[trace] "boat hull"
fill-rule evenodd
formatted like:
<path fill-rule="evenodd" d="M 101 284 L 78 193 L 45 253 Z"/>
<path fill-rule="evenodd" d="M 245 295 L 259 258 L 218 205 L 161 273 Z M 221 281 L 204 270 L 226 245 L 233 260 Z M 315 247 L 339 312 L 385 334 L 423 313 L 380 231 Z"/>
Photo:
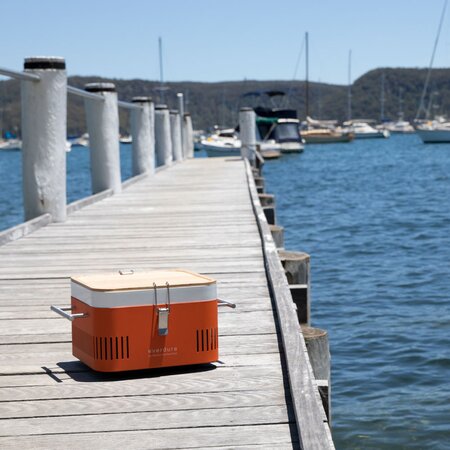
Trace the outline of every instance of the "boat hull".
<path fill-rule="evenodd" d="M 316 134 L 310 133 L 312 134 L 307 134 L 302 132 L 302 138 L 305 140 L 306 144 L 313 144 L 336 143 L 346 143 L 352 141 L 354 137 L 352 134 L 348 133 L 342 134 L 338 133 L 332 134 L 324 134 L 320 133 Z"/>
<path fill-rule="evenodd" d="M 202 144 L 202 149 L 207 152 L 208 157 L 217 157 L 236 156 L 240 156 L 241 154 L 241 148 L 239 147 L 228 147 L 209 145 Z"/>
<path fill-rule="evenodd" d="M 416 131 L 419 136 L 424 143 L 450 143 L 450 129 L 446 130 L 425 130 L 417 129 Z"/>

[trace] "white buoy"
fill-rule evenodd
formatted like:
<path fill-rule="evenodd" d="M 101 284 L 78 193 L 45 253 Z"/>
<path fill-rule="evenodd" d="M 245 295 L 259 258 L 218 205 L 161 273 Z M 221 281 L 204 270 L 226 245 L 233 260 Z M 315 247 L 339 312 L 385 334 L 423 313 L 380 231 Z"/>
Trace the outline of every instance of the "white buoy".
<path fill-rule="evenodd" d="M 181 123 L 180 116 L 177 110 L 170 110 L 170 118 L 171 134 L 173 157 L 174 161 L 179 161 L 183 159 L 183 153 L 181 135 Z"/>
<path fill-rule="evenodd" d="M 183 93 L 177 93 L 178 107 L 179 114 L 180 120 L 180 131 L 181 137 L 182 151 L 182 155 L 183 159 L 184 159 L 187 152 L 186 151 L 185 132 L 184 130 L 185 126 L 184 115 L 184 97 Z"/>
<path fill-rule="evenodd" d="M 67 106 L 67 77 L 64 58 L 54 57 L 34 57 L 25 59 L 24 72 L 35 74 L 40 77 L 40 81 L 22 81 L 22 103 L 21 107 L 22 141 L 22 160 L 24 211 L 26 221 L 46 213 L 51 214 L 53 222 L 61 222 L 66 220 L 66 131 Z"/>
<path fill-rule="evenodd" d="M 114 193 L 118 193 L 122 191 L 120 160 L 119 135 L 119 122 L 117 96 L 115 85 L 111 83 L 90 83 L 84 86 L 86 91 L 100 95 L 104 98 L 104 101 L 87 98 L 85 98 L 85 104 L 87 128 L 89 135 L 89 142 L 91 167 L 92 185 L 92 190 L 94 194 L 107 189 L 112 189 Z"/>
<path fill-rule="evenodd" d="M 150 106 L 152 102 L 151 97 L 134 97 L 132 100 L 133 103 L 140 106 L 140 109 L 132 109 L 130 115 L 132 142 L 132 163 L 133 175 L 138 175 L 144 173 L 154 173 L 154 144 L 152 136 L 150 117 Z"/>
<path fill-rule="evenodd" d="M 254 109 L 247 107 L 240 108 L 239 115 L 240 138 L 241 142 L 241 156 L 248 159 L 253 166 L 255 161 L 256 141 L 256 119 Z"/>
<path fill-rule="evenodd" d="M 188 158 L 192 158 L 194 155 L 194 139 L 192 121 L 191 117 L 189 113 L 185 113 L 184 118 L 185 131 L 186 151 L 185 157 Z"/>
<path fill-rule="evenodd" d="M 172 154 L 172 147 L 170 125 L 170 120 L 168 107 L 165 105 L 156 105 L 155 110 L 155 149 L 157 166 L 170 165 L 173 159 Z"/>

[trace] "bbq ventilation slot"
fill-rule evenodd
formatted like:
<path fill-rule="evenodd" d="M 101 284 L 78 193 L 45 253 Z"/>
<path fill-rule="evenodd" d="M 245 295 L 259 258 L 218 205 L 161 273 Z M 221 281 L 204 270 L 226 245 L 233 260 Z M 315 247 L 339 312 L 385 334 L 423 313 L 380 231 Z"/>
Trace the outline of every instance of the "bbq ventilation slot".
<path fill-rule="evenodd" d="M 202 352 L 214 350 L 218 349 L 218 328 L 210 328 L 206 329 L 196 329 L 196 348 L 197 352 Z"/>
<path fill-rule="evenodd" d="M 130 355 L 129 348 L 129 336 L 102 337 L 94 336 L 93 339 L 93 352 L 95 360 L 108 360 L 129 359 Z"/>

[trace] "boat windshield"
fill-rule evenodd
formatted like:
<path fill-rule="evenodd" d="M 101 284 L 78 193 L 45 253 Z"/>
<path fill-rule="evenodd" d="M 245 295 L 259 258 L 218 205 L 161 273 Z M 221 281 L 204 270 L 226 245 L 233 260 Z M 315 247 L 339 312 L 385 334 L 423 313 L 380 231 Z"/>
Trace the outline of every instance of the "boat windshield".
<path fill-rule="evenodd" d="M 271 134 L 270 139 L 274 139 L 278 142 L 300 142 L 301 140 L 299 132 L 299 128 L 297 123 L 289 122 L 284 123 L 278 123 L 277 125 Z"/>

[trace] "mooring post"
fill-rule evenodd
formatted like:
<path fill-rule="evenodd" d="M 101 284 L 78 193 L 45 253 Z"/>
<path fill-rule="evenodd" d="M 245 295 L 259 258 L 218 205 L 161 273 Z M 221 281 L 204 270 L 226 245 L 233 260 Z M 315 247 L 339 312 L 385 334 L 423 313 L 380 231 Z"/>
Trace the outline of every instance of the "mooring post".
<path fill-rule="evenodd" d="M 181 125 L 180 116 L 177 110 L 170 110 L 170 122 L 171 136 L 173 156 L 173 161 L 179 161 L 183 159 L 183 153 L 181 135 Z"/>
<path fill-rule="evenodd" d="M 278 249 L 284 249 L 284 229 L 282 226 L 274 225 L 269 225 L 270 230 L 272 235 L 272 237 L 277 248 Z"/>
<path fill-rule="evenodd" d="M 152 103 L 152 99 L 149 97 L 133 97 L 132 102 L 140 106 L 142 109 L 132 109 L 130 115 L 132 142 L 132 163 L 133 175 L 138 175 L 144 173 L 154 174 L 154 163 L 154 141 L 152 137 L 151 121 L 150 116 L 150 107 Z"/>
<path fill-rule="evenodd" d="M 310 255 L 303 252 L 295 252 L 283 250 L 279 250 L 278 253 L 288 281 L 293 300 L 297 307 L 297 312 L 300 323 L 310 324 Z"/>
<path fill-rule="evenodd" d="M 185 134 L 184 127 L 185 129 L 184 112 L 184 97 L 183 93 L 177 93 L 178 107 L 179 114 L 181 142 L 182 152 L 182 158 L 185 159 L 187 151 L 186 150 Z"/>
<path fill-rule="evenodd" d="M 189 113 L 185 113 L 184 118 L 185 132 L 186 152 L 185 157 L 188 158 L 192 158 L 194 155 L 194 138 L 192 121 L 191 116 Z"/>
<path fill-rule="evenodd" d="M 40 81 L 21 81 L 22 159 L 24 213 L 26 221 L 46 213 L 50 213 L 54 222 L 62 222 L 66 220 L 66 135 L 67 101 L 67 77 L 64 58 L 54 57 L 31 57 L 24 60 L 24 71 L 40 76 Z"/>
<path fill-rule="evenodd" d="M 325 330 L 302 325 L 301 329 L 303 334 L 310 362 L 313 370 L 314 376 L 317 381 L 319 391 L 328 421 L 328 422 L 331 427 L 331 358 L 330 356 L 328 334 Z"/>
<path fill-rule="evenodd" d="M 89 98 L 84 98 L 85 104 L 87 128 L 89 135 L 89 141 L 92 182 L 92 190 L 94 194 L 107 189 L 112 189 L 114 193 L 118 193 L 122 191 L 121 176 L 119 136 L 119 122 L 117 96 L 115 85 L 111 83 L 90 83 L 85 85 L 85 90 L 103 97 L 103 101 Z"/>
<path fill-rule="evenodd" d="M 165 105 L 156 105 L 155 110 L 155 146 L 157 167 L 158 166 L 170 165 L 173 159 L 172 154 L 172 148 L 170 124 L 169 108 Z"/>
<path fill-rule="evenodd" d="M 239 115 L 240 138 L 241 142 L 241 156 L 248 159 L 253 167 L 254 166 L 256 157 L 255 153 L 256 149 L 256 120 L 255 113 L 252 108 L 246 107 L 240 108 Z"/>

